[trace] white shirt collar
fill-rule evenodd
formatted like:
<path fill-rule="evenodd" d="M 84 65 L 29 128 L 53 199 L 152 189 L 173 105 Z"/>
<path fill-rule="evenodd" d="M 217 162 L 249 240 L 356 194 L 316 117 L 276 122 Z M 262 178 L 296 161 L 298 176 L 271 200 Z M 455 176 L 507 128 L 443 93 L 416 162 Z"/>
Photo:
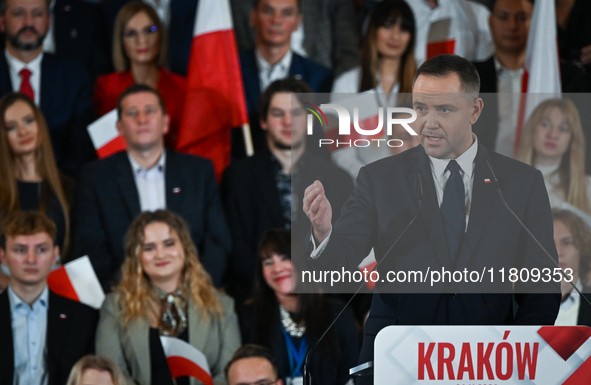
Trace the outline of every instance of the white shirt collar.
<path fill-rule="evenodd" d="M 279 66 L 282 71 L 288 71 L 291 65 L 293 54 L 291 48 L 278 63 L 273 66 L 264 59 L 260 52 L 258 48 L 255 50 L 255 54 L 259 71 L 259 73 L 263 71 L 268 71 L 271 67 L 275 67 Z"/>
<path fill-rule="evenodd" d="M 148 171 L 156 169 L 163 171 L 165 166 L 166 156 L 166 150 L 164 149 L 161 156 L 158 161 L 152 168 L 148 169 L 143 168 L 131 155 L 128 151 L 127 155 L 131 165 L 132 169 L 134 175 L 141 171 Z"/>
<path fill-rule="evenodd" d="M 520 68 L 516 70 L 512 70 L 507 68 L 501 64 L 496 55 L 493 55 L 495 67 L 495 71 L 498 76 L 504 72 L 511 73 L 520 74 L 523 72 L 523 68 Z"/>
<path fill-rule="evenodd" d="M 455 159 L 461 169 L 467 176 L 472 177 L 474 166 L 474 162 L 478 149 L 478 141 L 476 135 L 472 133 L 474 140 L 473 144 L 462 154 Z M 434 174 L 438 178 L 444 174 L 448 165 L 448 164 L 451 159 L 440 159 L 429 156 Z"/>
<path fill-rule="evenodd" d="M 23 68 L 27 68 L 31 70 L 32 73 L 40 73 L 41 66 L 41 62 L 43 58 L 43 51 L 34 59 L 30 63 L 25 63 L 16 58 L 10 54 L 5 47 L 5 54 L 9 68 L 12 72 L 13 71 L 18 74 Z"/>
<path fill-rule="evenodd" d="M 30 308 L 34 307 L 38 304 L 47 309 L 48 303 L 49 291 L 47 285 L 45 285 L 45 288 L 37 299 L 31 306 L 23 301 L 14 291 L 11 285 L 9 285 L 7 290 L 9 299 L 10 307 L 11 311 L 22 305 Z"/>

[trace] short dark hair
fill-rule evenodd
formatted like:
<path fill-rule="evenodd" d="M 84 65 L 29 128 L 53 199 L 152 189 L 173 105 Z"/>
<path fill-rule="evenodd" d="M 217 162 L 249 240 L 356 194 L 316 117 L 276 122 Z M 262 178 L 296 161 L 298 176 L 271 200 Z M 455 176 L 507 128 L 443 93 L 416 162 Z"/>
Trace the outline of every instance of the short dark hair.
<path fill-rule="evenodd" d="M 296 0 L 297 9 L 299 14 L 301 14 L 302 13 L 301 0 Z M 256 9 L 259 5 L 262 0 L 255 0 L 252 9 Z"/>
<path fill-rule="evenodd" d="M 8 0 L 0 0 L 0 15 L 5 15 L 6 11 L 8 7 Z M 45 0 L 46 6 L 46 11 L 49 13 L 50 4 L 51 0 Z"/>
<path fill-rule="evenodd" d="M 118 99 L 117 106 L 117 112 L 118 120 L 120 120 L 122 115 L 122 101 L 128 96 L 134 94 L 141 93 L 145 92 L 154 94 L 157 98 L 160 106 L 162 110 L 163 114 L 166 114 L 166 110 L 164 102 L 159 92 L 153 88 L 147 85 L 143 84 L 134 84 L 123 91 L 120 95 Z"/>
<path fill-rule="evenodd" d="M 499 0 L 492 0 L 490 3 L 490 11 L 493 12 L 494 10 L 494 6 L 495 8 L 496 4 Z M 534 4 L 534 0 L 526 0 L 529 2 L 533 5 Z"/>
<path fill-rule="evenodd" d="M 457 74 L 460 80 L 462 91 L 466 93 L 473 93 L 477 96 L 480 90 L 480 78 L 477 70 L 471 62 L 460 56 L 456 55 L 447 54 L 445 55 L 438 55 L 426 61 L 418 68 L 413 81 L 413 86 L 419 76 L 424 75 L 438 77 L 446 77 L 452 73 Z"/>
<path fill-rule="evenodd" d="M 237 361 L 248 358 L 261 358 L 266 360 L 270 363 L 273 368 L 274 372 L 277 377 L 278 373 L 278 367 L 277 362 L 271 351 L 267 348 L 259 345 L 253 344 L 245 344 L 235 352 L 230 361 L 226 365 L 224 369 L 226 379 L 227 379 L 230 367 Z"/>
<path fill-rule="evenodd" d="M 40 233 L 47 233 L 55 245 L 57 231 L 55 223 L 44 214 L 38 211 L 15 211 L 7 216 L 3 221 L 0 230 L 0 248 L 6 249 L 6 241 L 7 237 L 13 237 L 23 235 L 32 235 Z"/>
<path fill-rule="evenodd" d="M 284 92 L 289 93 L 313 93 L 312 89 L 304 81 L 289 76 L 288 78 L 277 80 L 271 83 L 263 93 L 259 100 L 259 115 L 261 120 L 266 120 L 271 100 L 275 94 Z"/>

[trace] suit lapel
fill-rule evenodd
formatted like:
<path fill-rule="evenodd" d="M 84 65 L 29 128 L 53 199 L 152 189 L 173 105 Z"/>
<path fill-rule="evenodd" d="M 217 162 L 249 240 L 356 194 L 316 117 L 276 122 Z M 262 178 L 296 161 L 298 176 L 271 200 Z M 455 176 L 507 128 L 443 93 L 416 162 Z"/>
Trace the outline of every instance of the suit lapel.
<path fill-rule="evenodd" d="M 14 353 L 12 333 L 11 315 L 9 299 L 7 290 L 0 294 L 0 377 L 0 383 L 12 384 L 14 372 Z"/>
<path fill-rule="evenodd" d="M 15 92 L 12 87 L 12 83 L 11 82 L 9 69 L 5 54 L 1 52 L 0 57 L 0 92 L 3 94 L 11 92 Z"/>
<path fill-rule="evenodd" d="M 149 339 L 150 335 L 148 320 L 142 317 L 138 317 L 129 324 L 129 341 L 133 352 L 132 356 L 134 356 L 140 372 L 142 377 L 149 383 L 151 380 L 151 371 L 150 348 Z"/>
<path fill-rule="evenodd" d="M 412 162 L 413 166 L 416 171 L 408 175 L 410 186 L 415 186 L 414 176 L 417 171 L 420 173 L 424 194 L 421 212 L 421 219 L 425 227 L 439 259 L 444 266 L 451 266 L 451 258 L 448 250 L 440 208 L 438 203 L 436 191 L 429 159 L 422 146 L 420 145 L 416 149 Z"/>
<path fill-rule="evenodd" d="M 250 112 L 258 109 L 257 106 L 258 100 L 261 94 L 258 72 L 259 74 L 254 48 L 243 53 L 240 58 L 246 99 L 248 104 L 248 108 Z"/>
<path fill-rule="evenodd" d="M 172 151 L 166 151 L 165 178 L 165 192 L 166 208 L 174 212 L 181 213 L 183 212 L 182 197 L 184 192 L 182 187 L 184 187 L 181 176 L 178 172 L 178 170 L 182 170 L 183 165 L 179 164 L 175 153 Z"/>
<path fill-rule="evenodd" d="M 60 85 L 53 84 L 53 77 L 49 74 L 54 74 L 54 63 L 51 61 L 50 54 L 44 53 L 43 58 L 41 64 L 40 95 L 40 101 L 39 106 L 42 111 L 47 111 L 48 105 L 51 105 L 52 97 L 51 93 L 53 92 L 55 97 L 56 88 L 61 89 Z M 43 74 L 49 75 L 47 76 L 43 76 Z"/>
<path fill-rule="evenodd" d="M 117 157 L 116 169 L 117 181 L 121 197 L 122 196 L 131 218 L 134 218 L 140 211 L 139 196 L 135 182 L 130 162 L 127 157 L 127 152 L 121 152 L 121 153 L 113 155 Z"/>
<path fill-rule="evenodd" d="M 56 375 L 57 363 L 60 357 L 66 333 L 69 327 L 68 312 L 68 307 L 64 305 L 64 300 L 49 290 L 46 340 L 47 346 L 47 368 L 49 375 L 49 379 L 50 383 Z"/>
<path fill-rule="evenodd" d="M 253 176 L 256 180 L 256 184 L 258 187 L 258 192 L 263 201 L 267 203 L 270 215 L 275 226 L 281 227 L 284 223 L 283 212 L 277 187 L 275 180 L 275 172 L 271 162 L 271 153 L 265 149 L 258 158 L 258 165 L 256 165 L 256 171 Z"/>
<path fill-rule="evenodd" d="M 189 343 L 194 347 L 202 352 L 205 352 L 206 348 L 205 346 L 206 342 L 212 340 L 211 336 L 207 335 L 211 332 L 209 325 L 209 322 L 206 322 L 196 308 L 193 302 L 189 300 L 189 312 L 188 316 L 189 326 Z M 214 336 L 213 340 L 218 340 Z"/>
<path fill-rule="evenodd" d="M 460 268 L 466 265 L 476 247 L 491 214 L 496 194 L 496 190 L 491 173 L 486 162 L 489 161 L 488 152 L 482 145 L 479 145 L 475 163 L 472 193 L 472 200 L 469 215 L 468 227 L 462 243 L 456 268 Z M 490 183 L 486 183 L 484 179 L 489 179 Z"/>

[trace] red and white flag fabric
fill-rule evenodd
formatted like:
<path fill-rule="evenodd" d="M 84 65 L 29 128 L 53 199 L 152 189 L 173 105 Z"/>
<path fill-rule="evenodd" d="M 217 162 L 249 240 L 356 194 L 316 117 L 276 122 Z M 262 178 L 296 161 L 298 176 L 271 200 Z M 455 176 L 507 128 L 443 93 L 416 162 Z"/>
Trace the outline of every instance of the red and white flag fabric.
<path fill-rule="evenodd" d="M 59 295 L 84 304 L 96 309 L 100 308 L 105 298 L 105 295 L 89 259 L 88 256 L 83 256 L 64 265 L 52 271 L 47 278 L 48 288 Z"/>
<path fill-rule="evenodd" d="M 105 158 L 118 152 L 126 150 L 126 143 L 123 137 L 119 133 L 116 127 L 117 119 L 117 110 L 114 109 L 97 120 L 88 126 L 88 132 L 99 159 Z"/>
<path fill-rule="evenodd" d="M 231 128 L 239 127 L 248 122 L 248 118 L 236 41 L 232 21 L 229 0 L 200 0 L 198 6 L 192 46 L 187 75 L 187 89 L 183 116 L 178 136 L 177 149 L 182 152 L 206 157 L 213 161 L 218 180 L 224 169 L 229 165 L 231 149 Z"/>
<path fill-rule="evenodd" d="M 194 377 L 205 385 L 214 385 L 213 381 L 207 360 L 204 354 L 196 348 L 184 341 L 174 337 L 160 336 L 162 345 L 172 377 L 175 378 L 186 376 Z"/>
<path fill-rule="evenodd" d="M 534 4 L 527 45 L 522 84 L 522 95 L 519 112 L 515 148 L 517 148 L 521 137 L 521 131 L 524 124 L 537 105 L 548 98 L 561 98 L 561 86 L 557 37 L 555 1 L 536 1 Z"/>

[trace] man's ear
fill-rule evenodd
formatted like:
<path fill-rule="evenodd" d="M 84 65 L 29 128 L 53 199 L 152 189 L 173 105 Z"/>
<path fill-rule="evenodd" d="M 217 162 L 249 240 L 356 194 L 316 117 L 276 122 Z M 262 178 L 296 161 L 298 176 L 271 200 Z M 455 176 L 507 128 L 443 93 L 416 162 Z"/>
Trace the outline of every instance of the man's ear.
<path fill-rule="evenodd" d="M 53 256 L 52 254 L 53 261 L 52 265 L 55 265 L 57 261 L 57 257 L 59 256 L 60 252 L 60 247 L 57 245 L 55 245 L 53 249 Z"/>
<path fill-rule="evenodd" d="M 0 13 L 0 32 L 5 33 L 5 15 L 1 15 Z"/>
<path fill-rule="evenodd" d="M 1 246 L 0 249 L 0 262 L 4 265 L 6 265 L 5 260 L 5 251 Z"/>
<path fill-rule="evenodd" d="M 484 107 L 484 103 L 482 99 L 482 98 L 479 97 L 474 100 L 472 107 L 470 119 L 470 124 L 475 124 L 481 114 Z"/>
<path fill-rule="evenodd" d="M 169 132 L 170 124 L 170 116 L 167 114 L 165 114 L 164 117 L 164 122 L 163 135 L 165 135 Z"/>
<path fill-rule="evenodd" d="M 261 119 L 259 122 L 261 128 L 265 131 L 267 130 L 268 126 L 267 122 Z"/>

